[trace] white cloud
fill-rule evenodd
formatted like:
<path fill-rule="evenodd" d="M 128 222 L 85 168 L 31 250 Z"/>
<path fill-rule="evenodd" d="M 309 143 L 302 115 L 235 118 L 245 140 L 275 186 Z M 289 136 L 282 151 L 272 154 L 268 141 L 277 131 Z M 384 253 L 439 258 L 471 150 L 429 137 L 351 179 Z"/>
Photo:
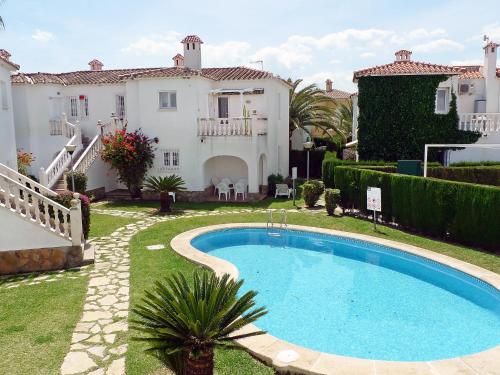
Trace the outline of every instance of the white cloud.
<path fill-rule="evenodd" d="M 251 60 L 261 60 L 275 62 L 289 69 L 304 67 L 312 63 L 312 49 L 310 45 L 312 38 L 297 36 L 293 36 L 288 38 L 286 42 L 281 44 L 278 46 L 268 46 L 260 49 L 251 56 Z"/>
<path fill-rule="evenodd" d="M 450 65 L 457 66 L 477 65 L 483 65 L 484 61 L 480 59 L 471 59 L 469 60 L 454 60 L 450 62 Z"/>
<path fill-rule="evenodd" d="M 418 29 L 411 30 L 407 32 L 401 33 L 396 34 L 391 37 L 391 42 L 395 44 L 402 44 L 409 43 L 413 41 L 423 40 L 428 39 L 447 36 L 446 30 L 440 28 L 429 30 L 422 28 L 416 28 Z"/>
<path fill-rule="evenodd" d="M 51 32 L 45 31 L 39 30 L 41 29 L 36 29 L 32 37 L 35 40 L 42 43 L 46 43 L 53 39 L 55 37 L 54 36 Z"/>
<path fill-rule="evenodd" d="M 482 33 L 480 34 L 474 35 L 466 39 L 466 42 L 478 41 L 482 41 L 484 35 L 489 36 L 490 40 L 494 41 L 498 43 L 500 40 L 500 24 L 498 23 L 492 23 L 494 24 L 489 24 L 482 27 Z"/>
<path fill-rule="evenodd" d="M 229 65 L 243 65 L 248 64 L 250 60 L 249 56 L 251 47 L 250 43 L 244 42 L 231 41 L 218 45 L 207 44 L 203 46 L 203 61 L 208 65 L 220 66 Z"/>
<path fill-rule="evenodd" d="M 138 56 L 151 55 L 173 56 L 182 50 L 180 42 L 183 36 L 179 33 L 174 31 L 170 31 L 164 34 L 154 34 L 142 37 L 128 45 L 128 46 L 121 49 L 121 52 L 133 54 Z"/>
<path fill-rule="evenodd" d="M 371 58 L 376 56 L 376 54 L 372 52 L 363 52 L 365 53 L 361 53 L 360 56 L 361 58 L 366 59 Z"/>
<path fill-rule="evenodd" d="M 460 51 L 464 49 L 464 47 L 462 44 L 452 40 L 441 38 L 443 39 L 432 40 L 434 41 L 427 42 L 413 46 L 413 51 L 420 52 L 432 52 L 441 51 L 439 52 L 448 51 Z"/>
<path fill-rule="evenodd" d="M 352 72 L 340 72 L 326 71 L 322 71 L 313 74 L 302 77 L 303 81 L 301 86 L 312 84 L 316 84 L 320 89 L 325 89 L 325 81 L 330 78 L 333 82 L 333 88 L 348 91 L 352 90 Z"/>

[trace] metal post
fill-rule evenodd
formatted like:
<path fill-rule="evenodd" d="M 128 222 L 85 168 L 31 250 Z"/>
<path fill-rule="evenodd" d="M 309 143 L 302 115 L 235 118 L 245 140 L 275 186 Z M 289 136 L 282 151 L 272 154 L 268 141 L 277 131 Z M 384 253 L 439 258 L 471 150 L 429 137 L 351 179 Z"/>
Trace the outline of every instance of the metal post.
<path fill-rule="evenodd" d="M 308 148 L 307 155 L 307 181 L 309 181 L 309 150 Z"/>
<path fill-rule="evenodd" d="M 70 158 L 71 168 L 70 173 L 71 171 L 72 183 L 72 190 L 74 193 L 75 189 L 74 174 L 73 165 L 73 153 L 70 153 Z"/>
<path fill-rule="evenodd" d="M 293 192 L 292 190 L 293 198 L 293 205 L 295 208 L 296 204 L 296 200 L 295 185 L 295 179 L 292 179 L 292 184 Z"/>
<path fill-rule="evenodd" d="M 377 231 L 376 224 L 376 210 L 373 210 L 373 214 L 374 222 L 373 220 L 374 226 L 374 231 Z"/>
<path fill-rule="evenodd" d="M 428 146 L 426 143 L 424 150 L 424 177 L 427 177 L 427 166 L 428 150 Z"/>

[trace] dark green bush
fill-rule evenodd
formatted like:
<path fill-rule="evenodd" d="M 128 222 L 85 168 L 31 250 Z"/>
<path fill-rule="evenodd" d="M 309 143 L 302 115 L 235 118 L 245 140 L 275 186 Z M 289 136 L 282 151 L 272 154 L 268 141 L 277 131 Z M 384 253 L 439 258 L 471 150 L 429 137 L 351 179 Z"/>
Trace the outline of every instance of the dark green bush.
<path fill-rule="evenodd" d="M 310 207 L 314 207 L 317 202 L 324 191 L 324 185 L 322 181 L 316 180 L 310 180 L 302 185 L 302 195 L 307 206 Z"/>
<path fill-rule="evenodd" d="M 335 187 L 335 182 L 334 171 L 337 166 L 345 166 L 368 167 L 382 166 L 387 167 L 395 167 L 396 163 L 391 162 L 377 161 L 362 161 L 358 162 L 350 160 L 343 160 L 329 157 L 323 160 L 322 167 L 322 178 L 324 183 L 326 187 L 331 188 Z"/>
<path fill-rule="evenodd" d="M 66 185 L 69 191 L 70 190 L 72 189 L 72 176 L 74 176 L 75 190 L 75 192 L 77 192 L 81 194 L 85 194 L 87 186 L 87 181 L 88 179 L 85 173 L 79 172 L 71 172 L 73 171 L 66 173 Z"/>
<path fill-rule="evenodd" d="M 500 161 L 482 161 L 478 162 L 458 162 L 450 164 L 450 167 L 461 167 L 480 166 L 500 166 Z"/>
<path fill-rule="evenodd" d="M 276 184 L 283 183 L 284 179 L 282 175 L 278 174 L 272 174 L 268 176 L 268 196 L 274 197 L 275 196 L 276 188 Z"/>
<path fill-rule="evenodd" d="M 81 207 L 82 213 L 82 223 L 84 238 L 87 240 L 90 229 L 90 200 L 86 195 L 80 194 Z M 70 208 L 71 206 L 71 201 L 73 198 L 73 192 L 69 191 L 65 191 L 60 193 L 54 197 L 49 198 L 64 206 Z"/>
<path fill-rule="evenodd" d="M 486 166 L 464 167 L 454 167 L 428 168 L 426 176 L 440 179 L 480 184 L 489 185 L 500 186 L 500 165 L 498 166 Z"/>
<path fill-rule="evenodd" d="M 500 250 L 500 217 L 498 213 L 500 206 L 500 188 L 492 186 L 487 186 L 412 176 L 348 167 L 336 167 L 335 172 L 335 180 L 336 188 L 340 189 L 340 205 L 344 208 L 354 208 L 366 213 L 366 187 L 371 186 L 380 187 L 382 191 L 382 214 L 386 221 L 393 219 L 400 226 L 426 234 L 450 239 L 468 245 L 477 246 L 496 251 Z"/>
<path fill-rule="evenodd" d="M 325 188 L 325 204 L 328 215 L 332 216 L 337 205 L 340 201 L 340 190 L 336 189 L 327 188 L 326 190 Z"/>

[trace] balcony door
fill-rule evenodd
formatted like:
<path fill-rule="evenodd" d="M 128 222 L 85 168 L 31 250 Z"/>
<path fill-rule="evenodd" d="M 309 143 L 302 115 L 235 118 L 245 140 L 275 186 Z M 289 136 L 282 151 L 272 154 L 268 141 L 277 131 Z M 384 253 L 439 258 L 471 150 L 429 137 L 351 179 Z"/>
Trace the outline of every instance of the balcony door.
<path fill-rule="evenodd" d="M 229 117 L 228 98 L 229 97 L 218 97 L 218 117 L 221 118 L 227 118 Z"/>

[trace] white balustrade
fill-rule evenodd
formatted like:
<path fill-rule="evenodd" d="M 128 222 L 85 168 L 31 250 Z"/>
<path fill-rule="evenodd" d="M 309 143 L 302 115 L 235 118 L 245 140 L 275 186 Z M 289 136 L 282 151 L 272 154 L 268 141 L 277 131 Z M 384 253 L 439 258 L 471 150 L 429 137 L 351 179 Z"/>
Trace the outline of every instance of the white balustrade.
<path fill-rule="evenodd" d="M 78 121 L 74 124 L 68 122 L 66 114 L 63 113 L 60 118 L 49 120 L 50 131 L 50 135 L 61 135 L 67 138 L 72 138 L 80 129 Z M 79 138 L 81 140 L 81 133 Z"/>
<path fill-rule="evenodd" d="M 34 190 L 0 172 L 0 206 L 7 208 L 13 213 L 27 220 L 37 224 L 41 227 L 56 234 L 71 240 L 73 245 L 78 246 L 82 245 L 82 222 L 81 209 L 79 195 L 75 192 L 71 208 L 67 208 Z"/>
<path fill-rule="evenodd" d="M 97 125 L 101 136 L 104 136 L 109 134 L 113 134 L 117 131 L 122 130 L 127 127 L 127 120 L 125 119 L 122 120 L 117 117 L 113 115 L 112 115 L 111 119 L 109 123 L 103 123 L 99 120 Z"/>
<path fill-rule="evenodd" d="M 84 152 L 73 166 L 73 171 L 85 173 L 90 167 L 94 161 L 100 154 L 103 149 L 102 137 L 98 133 L 92 140 Z"/>
<path fill-rule="evenodd" d="M 69 165 L 71 161 L 71 155 L 65 150 L 67 149 L 63 147 L 63 148 L 52 162 L 47 168 L 48 169 L 41 168 L 39 174 L 40 183 L 45 186 L 50 188 L 54 186 L 57 181 L 63 174 Z M 78 151 L 82 148 L 81 137 L 81 133 L 77 132 L 69 141 L 67 144 L 68 145 L 72 144 L 77 146 L 74 153 Z"/>
<path fill-rule="evenodd" d="M 198 136 L 251 136 L 253 132 L 254 124 L 253 126 L 254 119 L 250 118 L 198 118 Z"/>
<path fill-rule="evenodd" d="M 0 173 L 23 185 L 40 193 L 46 196 L 53 196 L 57 195 L 57 193 L 49 189 L 45 186 L 16 171 L 3 164 L 0 163 Z"/>
<path fill-rule="evenodd" d="M 459 115 L 459 122 L 458 127 L 460 130 L 473 131 L 477 131 L 485 135 L 494 132 L 500 132 L 500 113 L 463 113 Z"/>

